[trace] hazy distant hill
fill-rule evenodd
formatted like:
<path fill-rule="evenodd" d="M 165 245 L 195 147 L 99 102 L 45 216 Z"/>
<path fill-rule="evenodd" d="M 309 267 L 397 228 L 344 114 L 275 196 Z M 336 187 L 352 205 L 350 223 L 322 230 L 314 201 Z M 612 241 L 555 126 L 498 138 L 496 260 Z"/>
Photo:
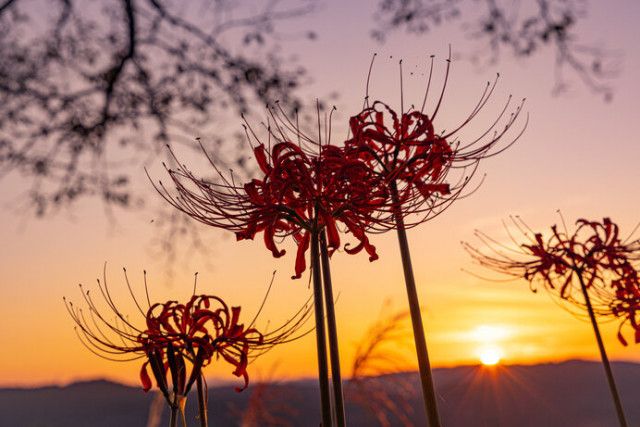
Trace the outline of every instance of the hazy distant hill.
<path fill-rule="evenodd" d="M 617 426 L 601 365 L 591 362 L 571 361 L 558 364 L 501 367 L 494 369 L 478 367 L 461 367 L 435 370 L 435 379 L 440 402 L 443 424 L 449 427 L 497 427 L 502 426 L 525 427 L 596 427 Z M 152 396 L 138 389 L 104 381 L 93 381 L 73 384 L 65 387 L 47 387 L 35 389 L 0 389 L 0 426 L 37 427 L 109 427 L 146 426 Z M 318 396 L 314 381 L 299 381 L 268 386 L 264 389 L 265 405 L 295 426 L 315 426 L 319 419 Z M 210 424 L 215 427 L 240 425 L 241 415 L 248 403 L 252 389 L 236 394 L 231 387 L 217 387 L 210 390 Z M 615 363 L 613 368 L 624 402 L 630 426 L 640 426 L 640 364 L 626 363 Z M 378 385 L 388 385 L 391 390 L 397 379 L 405 379 L 413 387 L 412 398 L 406 402 L 419 409 L 420 397 L 416 373 L 406 373 L 374 379 Z M 347 407 L 350 426 L 376 426 L 376 422 L 363 408 L 351 402 Z M 415 425 L 426 425 L 420 409 L 411 417 Z M 348 399 L 354 392 L 353 386 L 345 385 Z M 167 425 L 163 418 L 161 426 Z"/>

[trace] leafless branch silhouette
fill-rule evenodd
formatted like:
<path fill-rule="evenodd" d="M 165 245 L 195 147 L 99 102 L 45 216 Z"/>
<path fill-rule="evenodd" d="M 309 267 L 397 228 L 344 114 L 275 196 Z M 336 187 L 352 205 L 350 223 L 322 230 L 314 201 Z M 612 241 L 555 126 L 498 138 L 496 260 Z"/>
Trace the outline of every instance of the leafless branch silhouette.
<path fill-rule="evenodd" d="M 278 22 L 307 14 L 314 7 L 308 0 L 292 4 L 279 0 L 266 1 L 258 7 L 228 0 L 204 0 L 186 3 L 167 0 L 117 0 L 83 3 L 72 0 L 47 2 L 12 0 L 0 4 L 0 140 L 0 177 L 16 171 L 30 185 L 27 194 L 31 206 L 40 216 L 85 196 L 98 196 L 108 205 L 131 207 L 145 198 L 131 187 L 132 177 L 143 173 L 140 163 L 162 152 L 165 144 L 193 143 L 195 136 L 206 136 L 207 130 L 217 129 L 215 137 L 203 139 L 219 149 L 223 144 L 220 133 L 226 114 L 247 113 L 253 106 L 279 100 L 295 107 L 301 102 L 294 93 L 305 77 L 304 70 L 278 53 L 278 47 L 284 38 L 276 30 Z M 239 152 L 230 161 L 242 167 L 243 153 Z"/>
<path fill-rule="evenodd" d="M 553 94 L 562 94 L 570 88 L 569 73 L 587 88 L 607 101 L 614 95 L 610 80 L 619 74 L 621 55 L 613 50 L 600 47 L 592 43 L 584 44 L 578 37 L 577 24 L 586 18 L 588 6 L 586 0 L 537 0 L 532 2 L 491 0 L 381 0 L 374 15 L 376 29 L 372 31 L 372 37 L 382 42 L 391 32 L 404 31 L 411 34 L 422 35 L 441 25 L 451 25 L 459 21 L 462 28 L 474 42 L 471 59 L 480 64 L 493 64 L 507 54 L 515 58 L 527 58 L 543 52 L 552 51 L 555 59 Z"/>

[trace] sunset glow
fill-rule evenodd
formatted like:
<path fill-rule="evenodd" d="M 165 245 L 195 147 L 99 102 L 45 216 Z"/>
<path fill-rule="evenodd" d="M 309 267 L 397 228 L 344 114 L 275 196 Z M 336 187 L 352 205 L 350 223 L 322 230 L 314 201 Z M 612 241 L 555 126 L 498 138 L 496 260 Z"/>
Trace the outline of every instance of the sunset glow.
<path fill-rule="evenodd" d="M 483 325 L 476 328 L 472 333 L 474 339 L 481 342 L 490 343 L 501 341 L 508 338 L 511 334 L 509 329 L 504 326 L 487 325 Z"/>
<path fill-rule="evenodd" d="M 513 147 L 479 165 L 477 189 L 442 215 L 407 232 L 432 366 L 535 364 L 576 359 L 600 360 L 588 319 L 578 319 L 543 292 L 533 293 L 526 280 L 486 281 L 473 274 L 484 274 L 459 244 L 473 239 L 475 229 L 509 242 L 500 222 L 511 214 L 520 215 L 536 230 L 558 222 L 557 208 L 568 218 L 614 216 L 623 230 L 630 231 L 640 218 L 640 198 L 636 197 L 640 180 L 637 108 L 640 91 L 635 72 L 640 66 L 640 51 L 635 45 L 640 3 L 628 1 L 615 9 L 604 2 L 590 2 L 589 18 L 581 22 L 581 35 L 625 52 L 623 72 L 615 79 L 613 100 L 604 103 L 571 74 L 567 79 L 577 85 L 561 96 L 554 95 L 554 58 L 541 55 L 518 61 L 507 55 L 484 67 L 477 67 L 464 54 L 471 38 L 454 26 L 436 26 L 420 40 L 416 35 L 395 33 L 382 45 L 371 42 L 372 21 L 364 18 L 368 2 L 330 2 L 307 17 L 281 23 L 290 39 L 308 31 L 319 32 L 313 45 L 288 43 L 286 55 L 297 58 L 308 72 L 309 85 L 302 92 L 309 100 L 328 99 L 338 107 L 332 114 L 332 138 L 339 144 L 349 132 L 349 116 L 361 110 L 366 84 L 373 99 L 383 99 L 400 112 L 398 59 L 404 59 L 403 106 L 422 103 L 430 55 L 435 54 L 433 87 L 440 87 L 451 43 L 453 56 L 448 86 L 437 119 L 438 129 L 454 129 L 474 107 L 487 82 L 500 72 L 494 104 L 475 119 L 481 124 L 503 109 L 502 100 L 527 98 L 523 112 L 531 115 L 526 131 Z M 81 379 L 106 378 L 137 385 L 141 365 L 134 363 L 113 364 L 86 351 L 75 334 L 61 297 L 83 301 L 77 284 L 94 285 L 105 263 L 112 297 L 126 315 L 138 316 L 121 271 L 126 266 L 135 295 L 144 296 L 143 271 L 147 272 L 151 301 L 188 300 L 193 291 L 193 274 L 198 271 L 198 293 L 219 295 L 232 306 L 240 306 L 248 320 L 258 312 L 275 269 L 275 280 L 256 326 L 265 330 L 285 322 L 312 297 L 308 265 L 301 279 L 292 280 L 296 248 L 289 240 L 275 242 L 287 254 L 277 259 L 265 247 L 262 236 L 237 242 L 235 234 L 197 224 L 198 242 L 207 252 L 195 251 L 178 229 L 168 237 L 159 233 L 161 199 L 149 183 L 144 166 L 154 180 L 166 180 L 164 144 L 145 164 L 131 163 L 136 185 L 149 199 L 128 209 L 107 206 L 97 197 L 83 198 L 40 219 L 22 208 L 31 186 L 15 172 L 3 175 L 0 214 L 0 324 L 0 340 L 15 350 L 0 352 L 0 386 L 70 383 Z M 388 315 L 408 309 L 396 235 L 389 233 L 369 236 L 380 258 L 371 263 L 366 255 L 349 256 L 341 246 L 331 257 L 340 357 L 346 376 L 356 354 L 357 340 L 367 332 L 388 300 L 394 303 Z M 249 367 L 256 378 L 278 366 L 278 380 L 314 377 L 317 373 L 314 333 L 253 360 Z M 199 177 L 214 175 L 195 143 L 196 136 L 217 147 L 217 139 L 229 142 L 230 151 L 236 149 L 235 133 L 244 134 L 240 115 L 232 120 L 222 117 L 189 135 L 169 138 L 178 155 Z M 640 345 L 618 343 L 616 321 L 600 325 L 610 359 L 640 362 Z M 406 369 L 418 369 L 409 322 L 397 348 Z M 238 381 L 228 366 L 212 363 L 206 375 L 215 381 Z M 171 262 L 159 254 L 159 240 L 175 239 L 180 246 Z M 154 138 L 147 128 L 126 136 L 132 140 Z M 250 123 L 270 123 L 267 114 L 253 113 Z M 368 82 L 367 74 L 374 51 L 378 54 Z M 109 162 L 126 163 L 129 159 L 113 157 Z M 254 159 L 247 149 L 247 164 L 253 167 Z M 434 91 L 427 103 L 438 102 Z M 348 234 L 352 247 L 358 241 Z"/>

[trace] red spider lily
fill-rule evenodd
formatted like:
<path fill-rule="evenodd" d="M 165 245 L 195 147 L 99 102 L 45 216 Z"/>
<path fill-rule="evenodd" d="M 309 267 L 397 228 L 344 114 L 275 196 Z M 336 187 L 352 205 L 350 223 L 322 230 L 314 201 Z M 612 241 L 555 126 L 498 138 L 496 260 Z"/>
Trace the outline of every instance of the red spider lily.
<path fill-rule="evenodd" d="M 636 263 L 640 255 L 640 240 L 630 241 L 631 236 L 624 240 L 620 239 L 618 226 L 607 217 L 601 221 L 576 220 L 576 230 L 571 234 L 564 225 L 562 229 L 555 225 L 551 227 L 551 234 L 545 239 L 541 233 L 535 233 L 517 216 L 512 221 L 517 230 L 524 236 L 525 244 L 509 233 L 511 239 L 518 249 L 508 247 L 481 233 L 475 232 L 489 249 L 483 252 L 464 242 L 465 248 L 479 264 L 506 275 L 527 280 L 535 293 L 535 283 L 539 282 L 554 295 L 587 311 L 594 331 L 620 424 L 624 426 L 626 422 L 620 399 L 597 323 L 596 315 L 622 317 L 623 321 L 618 332 L 618 338 L 626 346 L 626 341 L 621 332 L 623 325 L 629 322 L 636 331 L 636 342 L 640 341 L 638 329 L 638 320 L 640 293 Z"/>
<path fill-rule="evenodd" d="M 161 184 L 156 188 L 169 203 L 190 216 L 203 223 L 235 232 L 237 240 L 252 239 L 259 233 L 263 233 L 265 245 L 276 258 L 284 255 L 286 251 L 277 247 L 276 240 L 291 235 L 297 246 L 294 278 L 300 278 L 306 267 L 306 253 L 309 249 L 311 234 L 326 229 L 331 252 L 338 249 L 341 244 L 338 222 L 359 241 L 355 247 L 344 246 L 347 253 L 354 254 L 364 249 L 372 261 L 378 258 L 375 248 L 369 241 L 364 231 L 371 225 L 373 209 L 385 202 L 387 195 L 377 184 L 378 180 L 362 162 L 348 157 L 337 146 L 323 145 L 317 155 L 288 140 L 282 140 L 273 145 L 269 151 L 263 144 L 257 145 L 253 151 L 262 176 L 242 185 L 237 185 L 234 179 L 223 178 L 222 183 L 216 183 L 195 177 L 184 165 L 168 170 L 178 192 L 175 197 Z"/>
<path fill-rule="evenodd" d="M 254 152 L 264 176 L 261 180 L 255 179 L 244 187 L 251 201 L 257 208 L 252 213 L 249 223 L 243 232 L 237 233 L 238 239 L 252 238 L 260 231 L 264 232 L 265 242 L 276 258 L 285 254 L 275 246 L 274 239 L 275 234 L 291 234 L 298 245 L 296 261 L 295 278 L 299 278 L 306 267 L 305 254 L 309 247 L 311 234 L 316 230 L 326 229 L 328 237 L 328 246 L 333 251 L 341 246 L 337 222 L 341 222 L 360 243 L 354 248 L 345 247 L 347 253 L 356 253 L 365 248 L 371 261 L 378 258 L 375 248 L 370 243 L 364 232 L 371 220 L 371 208 L 385 199 L 369 192 L 370 186 L 365 185 L 374 178 L 362 163 L 346 157 L 341 149 L 332 145 L 323 146 L 318 156 L 310 155 L 293 143 L 284 141 L 274 145 L 268 157 L 264 145 L 259 145 Z"/>
<path fill-rule="evenodd" d="M 239 322 L 241 307 L 229 307 L 220 297 L 209 295 L 193 295 L 185 305 L 174 301 L 152 304 L 149 299 L 145 274 L 146 313 L 141 303 L 134 294 L 125 271 L 125 281 L 145 326 L 139 326 L 117 308 L 113 300 L 106 282 L 106 273 L 103 284 L 98 279 L 98 287 L 109 315 L 97 305 L 89 290 L 81 292 L 88 308 L 84 310 L 65 300 L 65 304 L 76 325 L 76 332 L 82 343 L 93 353 L 108 360 L 123 361 L 146 359 L 141 367 L 140 380 L 144 391 L 151 389 L 152 383 L 149 368 L 159 388 L 172 410 L 171 426 L 175 424 L 177 410 L 184 416 L 184 402 L 193 385 L 197 381 L 201 424 L 206 426 L 206 389 L 202 370 L 214 359 L 222 359 L 234 367 L 233 375 L 244 378 L 244 385 L 235 389 L 242 392 L 249 384 L 247 368 L 250 358 L 254 358 L 275 346 L 298 338 L 297 332 L 304 324 L 308 318 L 310 311 L 306 305 L 287 322 L 279 328 L 264 335 L 253 327 L 259 312 L 247 327 Z"/>
<path fill-rule="evenodd" d="M 200 369 L 210 363 L 213 356 L 221 357 L 235 368 L 233 374 L 244 379 L 244 387 L 238 387 L 237 391 L 243 390 L 248 384 L 249 378 L 247 373 L 248 355 L 250 349 L 256 349 L 265 345 L 264 336 L 254 328 L 245 329 L 243 325 L 238 323 L 241 307 L 228 307 L 224 301 L 218 297 L 207 295 L 194 295 L 185 305 L 174 301 L 154 304 L 149 308 L 146 318 L 147 329 L 137 339 L 142 342 L 148 356 L 156 351 L 166 351 L 170 345 L 180 366 L 185 365 L 183 360 L 186 356 L 194 360 L 194 369 L 189 382 L 183 377 L 179 383 L 189 388 L 199 373 Z M 146 376 L 146 363 L 143 367 L 143 376 Z M 184 395 L 184 390 L 180 390 L 180 394 Z M 150 388 L 148 383 L 144 389 Z"/>
<path fill-rule="evenodd" d="M 421 109 L 405 111 L 402 105 L 400 115 L 382 100 L 369 104 L 367 93 L 367 107 L 351 118 L 349 123 L 352 137 L 344 143 L 348 154 L 364 161 L 370 169 L 385 182 L 393 199 L 392 203 L 382 204 L 375 225 L 382 230 L 399 227 L 395 218 L 399 216 L 404 219 L 412 214 L 419 214 L 416 218 L 403 224 L 404 228 L 412 227 L 436 216 L 460 196 L 477 170 L 479 161 L 498 154 L 506 149 L 520 137 L 526 126 L 502 147 L 497 147 L 515 123 L 522 109 L 522 102 L 505 122 L 502 128 L 498 128 L 511 102 L 511 96 L 492 124 L 477 137 L 467 141 L 458 140 L 458 133 L 478 115 L 492 95 L 498 79 L 487 85 L 478 102 L 466 119 L 451 131 L 436 132 L 435 121 L 443 100 L 449 72 L 450 61 L 448 59 L 445 81 L 433 112 L 425 112 L 433 69 L 432 60 L 427 87 Z M 452 171 L 459 171 L 459 177 L 451 177 Z"/>
<path fill-rule="evenodd" d="M 571 233 L 564 227 L 552 226 L 550 235 L 546 238 L 540 233 L 533 233 L 519 217 L 514 217 L 511 222 L 523 236 L 526 243 L 521 243 L 510 233 L 511 239 L 520 249 L 507 248 L 479 231 L 475 233 L 490 249 L 489 253 L 483 252 L 465 242 L 465 247 L 474 259 L 482 265 L 500 273 L 529 281 L 535 292 L 535 283 L 540 283 L 558 297 L 585 309 L 582 282 L 589 293 L 593 308 L 598 315 L 622 315 L 613 313 L 612 307 L 616 306 L 617 292 L 632 299 L 632 288 L 637 285 L 637 272 L 634 264 L 640 254 L 640 241 L 622 240 L 619 234 L 619 227 L 608 218 L 604 218 L 601 222 L 579 219 L 576 223 L 576 229 Z M 618 308 L 618 313 L 622 313 L 624 309 Z"/>
<path fill-rule="evenodd" d="M 425 407 L 430 426 L 439 427 L 440 422 L 417 292 L 406 233 L 406 229 L 422 223 L 437 216 L 461 196 L 477 170 L 480 160 L 496 155 L 505 150 L 521 136 L 526 126 L 506 144 L 501 148 L 497 145 L 509 132 L 519 116 L 524 100 L 506 120 L 502 128 L 498 127 L 511 103 L 511 96 L 496 119 L 478 137 L 462 142 L 458 139 L 458 132 L 474 119 L 487 103 L 494 91 L 498 78 L 492 83 L 488 82 L 478 102 L 467 117 L 451 131 L 436 132 L 435 121 L 443 100 L 449 74 L 450 60 L 448 60 L 444 83 L 435 107 L 431 113 L 425 112 L 433 69 L 432 58 L 426 92 L 420 110 L 412 108 L 405 112 L 403 103 L 402 72 L 402 60 L 400 64 L 401 102 L 399 114 L 384 102 L 376 101 L 370 104 L 368 90 L 371 68 L 367 81 L 367 95 L 364 109 L 350 119 L 351 138 L 345 142 L 345 152 L 348 156 L 362 161 L 379 180 L 374 182 L 385 189 L 389 199 L 375 207 L 369 231 L 397 230 L 411 315 Z"/>
<path fill-rule="evenodd" d="M 369 241 L 366 232 L 373 220 L 375 210 L 389 199 L 388 193 L 378 177 L 359 159 L 347 155 L 343 149 L 330 145 L 331 113 L 325 123 L 324 143 L 320 119 L 318 139 L 309 138 L 279 107 L 269 110 L 275 126 L 267 126 L 268 143 L 264 144 L 251 127 L 246 126 L 249 143 L 256 141 L 253 151 L 259 170 L 259 176 L 243 185 L 237 185 L 232 174 L 228 179 L 220 173 L 213 159 L 208 159 L 221 180 L 216 183 L 197 178 L 183 165 L 168 170 L 178 194 L 174 196 L 161 184 L 155 187 L 169 203 L 200 222 L 235 232 L 237 240 L 252 239 L 259 233 L 263 234 L 265 245 L 275 257 L 282 257 L 286 252 L 278 247 L 276 240 L 291 237 L 297 246 L 294 278 L 300 278 L 306 267 L 306 253 L 310 248 L 313 273 L 319 372 L 322 405 L 323 423 L 328 425 L 331 421 L 328 387 L 328 373 L 325 348 L 322 280 L 318 274 L 320 267 L 319 244 L 329 255 L 341 246 L 341 229 L 358 240 L 356 246 L 344 245 L 344 251 L 352 255 L 365 249 L 371 262 L 378 258 L 375 248 Z M 342 396 L 333 301 L 327 259 L 323 270 L 329 332 L 337 423 L 343 426 Z"/>
<path fill-rule="evenodd" d="M 618 338 L 625 346 L 629 344 L 622 334 L 622 329 L 628 322 L 634 330 L 634 340 L 636 344 L 640 343 L 640 283 L 637 272 L 634 270 L 632 273 L 625 276 L 623 278 L 612 281 L 612 286 L 615 290 L 615 299 L 610 303 L 611 312 L 617 317 L 622 317 L 623 321 L 620 325 L 618 332 Z"/>
<path fill-rule="evenodd" d="M 399 118 L 397 113 L 381 101 L 375 101 L 373 105 L 350 119 L 350 127 L 353 137 L 345 142 L 347 152 L 361 159 L 373 170 L 382 175 L 387 183 L 395 182 L 401 184 L 398 190 L 399 204 L 412 204 L 418 196 L 425 200 L 433 197 L 451 195 L 450 184 L 443 182 L 447 171 L 453 160 L 453 151 L 446 139 L 435 135 L 433 124 L 427 115 L 414 111 L 404 114 Z M 390 123 L 385 123 L 385 118 L 390 119 Z"/>

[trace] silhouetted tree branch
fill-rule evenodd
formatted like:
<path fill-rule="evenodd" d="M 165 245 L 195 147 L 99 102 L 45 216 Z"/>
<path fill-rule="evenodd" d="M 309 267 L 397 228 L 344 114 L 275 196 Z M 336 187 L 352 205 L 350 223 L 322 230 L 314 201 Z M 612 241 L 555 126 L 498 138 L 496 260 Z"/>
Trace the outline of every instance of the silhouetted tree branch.
<path fill-rule="evenodd" d="M 421 35 L 442 24 L 461 20 L 461 26 L 480 47 L 471 56 L 474 61 L 482 63 L 496 63 L 505 53 L 517 58 L 525 58 L 544 51 L 553 51 L 555 58 L 555 74 L 556 82 L 553 91 L 557 94 L 566 90 L 568 86 L 565 70 L 573 74 L 588 88 L 608 101 L 612 95 L 612 88 L 607 81 L 617 75 L 619 56 L 612 51 L 594 46 L 581 44 L 576 33 L 576 24 L 586 16 L 586 2 L 582 0 L 538 0 L 530 2 L 509 2 L 496 0 L 380 0 L 374 17 L 377 28 L 371 33 L 373 37 L 382 42 L 391 32 L 403 30 L 408 33 Z"/>
<path fill-rule="evenodd" d="M 312 2 L 303 1 L 290 5 L 278 0 L 267 1 L 250 7 L 228 0 L 203 0 L 188 3 L 156 0 L 113 0 L 105 2 L 79 2 L 75 0 L 38 1 L 12 0 L 0 4 L 0 177 L 17 172 L 29 186 L 28 200 L 39 216 L 88 195 L 99 196 L 106 204 L 128 207 L 145 198 L 132 189 L 131 178 L 142 173 L 142 163 L 162 151 L 166 143 L 192 142 L 195 136 L 204 136 L 203 141 L 213 141 L 213 150 L 222 149 L 221 130 L 228 114 L 246 113 L 255 105 L 262 106 L 277 99 L 295 108 L 301 103 L 294 93 L 304 77 L 304 70 L 282 57 L 277 50 L 280 39 L 274 29 L 277 21 L 302 16 L 311 10 Z M 241 152 L 230 162 L 243 162 Z M 215 128 L 215 137 L 205 138 Z"/>

